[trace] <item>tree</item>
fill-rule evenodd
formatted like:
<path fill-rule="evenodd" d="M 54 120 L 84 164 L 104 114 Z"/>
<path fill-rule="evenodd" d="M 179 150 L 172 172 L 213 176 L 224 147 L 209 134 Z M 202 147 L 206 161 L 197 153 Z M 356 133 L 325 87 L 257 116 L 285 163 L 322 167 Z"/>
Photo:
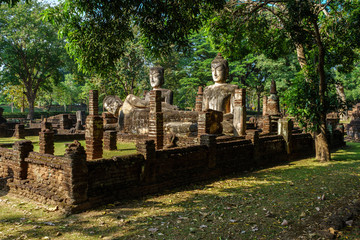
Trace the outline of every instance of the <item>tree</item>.
<path fill-rule="evenodd" d="M 226 0 L 171 0 L 165 1 L 161 0 L 149 1 L 132 0 L 118 1 L 96 0 L 91 1 L 71 0 L 66 0 L 54 9 L 49 9 L 45 17 L 46 18 L 59 26 L 61 35 L 67 39 L 67 48 L 69 53 L 74 57 L 81 68 L 87 72 L 95 72 L 99 74 L 106 73 L 115 66 L 116 62 L 123 56 L 126 51 L 126 43 L 135 37 L 132 30 L 134 26 L 138 27 L 139 31 L 144 38 L 142 44 L 150 51 L 158 56 L 164 53 L 170 53 L 175 44 L 176 49 L 188 45 L 188 41 L 187 37 L 193 32 L 201 28 L 204 21 L 214 9 L 218 9 L 222 7 Z"/>
<path fill-rule="evenodd" d="M 0 0 L 0 4 L 9 4 L 7 5 L 12 7 L 14 6 L 20 2 L 22 1 L 20 0 Z M 28 0 L 24 1 L 27 3 L 30 1 Z"/>
<path fill-rule="evenodd" d="M 14 85 L 23 85 L 25 89 L 25 93 L 29 106 L 28 118 L 32 119 L 34 115 L 34 105 L 39 88 L 47 81 L 51 78 L 55 79 L 59 79 L 61 75 L 59 70 L 63 63 L 61 56 L 65 53 L 63 41 L 58 39 L 56 31 L 52 25 L 42 22 L 41 12 L 47 7 L 35 2 L 34 2 L 31 4 L 18 3 L 18 5 L 11 8 L 4 5 L 0 6 L 0 63 L 2 67 L 1 73 L 4 80 Z"/>
<path fill-rule="evenodd" d="M 21 109 L 21 112 L 24 112 L 25 107 L 28 107 L 28 103 L 25 99 L 24 92 L 24 86 L 19 85 L 15 85 L 7 84 L 4 89 L 4 91 L 5 99 L 15 107 Z"/>
<path fill-rule="evenodd" d="M 348 73 L 342 73 L 336 70 L 334 70 L 335 79 L 336 79 L 340 87 L 343 86 L 345 95 L 350 104 L 354 104 L 360 102 L 360 91 L 359 87 L 360 83 L 360 65 L 358 64 L 357 64 L 352 72 Z"/>
<path fill-rule="evenodd" d="M 342 71 L 350 70 L 357 56 L 355 50 L 359 45 L 358 39 L 360 35 L 358 24 L 360 4 L 358 0 L 351 1 L 347 0 L 329 0 L 325 1 L 305 0 L 301 1 L 295 0 L 282 1 L 278 0 L 241 1 L 233 0 L 227 2 L 223 11 L 212 19 L 209 29 L 214 33 L 215 39 L 223 48 L 234 54 L 241 54 L 248 51 L 257 51 L 271 57 L 278 57 L 295 50 L 297 54 L 299 64 L 302 70 L 292 83 L 291 94 L 288 94 L 287 108 L 289 112 L 305 122 L 310 123 L 316 134 L 316 153 L 317 159 L 324 161 L 330 160 L 330 152 L 326 137 L 326 114 L 330 107 L 330 92 L 329 88 L 330 78 L 329 70 L 335 66 Z M 248 45 L 240 44 L 245 41 Z M 299 91 L 305 95 L 298 95 Z"/>

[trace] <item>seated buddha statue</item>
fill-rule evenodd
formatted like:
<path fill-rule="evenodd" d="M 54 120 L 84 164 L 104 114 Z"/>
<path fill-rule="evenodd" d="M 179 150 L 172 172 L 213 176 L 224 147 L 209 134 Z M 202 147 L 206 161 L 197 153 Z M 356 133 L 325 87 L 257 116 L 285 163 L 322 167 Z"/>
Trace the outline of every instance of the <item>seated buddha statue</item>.
<path fill-rule="evenodd" d="M 203 93 L 203 104 L 202 109 L 205 110 L 210 109 L 223 112 L 225 114 L 229 113 L 233 113 L 233 108 L 234 102 L 235 90 L 239 87 L 236 85 L 226 83 L 229 74 L 229 70 L 228 61 L 223 58 L 219 52 L 215 59 L 211 63 L 212 76 L 214 84 L 206 87 Z"/>

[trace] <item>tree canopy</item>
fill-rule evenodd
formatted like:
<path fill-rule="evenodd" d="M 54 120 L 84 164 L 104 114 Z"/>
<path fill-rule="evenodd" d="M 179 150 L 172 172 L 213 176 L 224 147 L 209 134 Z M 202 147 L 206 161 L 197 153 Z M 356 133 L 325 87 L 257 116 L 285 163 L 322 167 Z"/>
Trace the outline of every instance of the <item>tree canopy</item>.
<path fill-rule="evenodd" d="M 29 104 L 29 118 L 33 119 L 34 106 L 35 100 L 40 87 L 44 85 L 50 78 L 57 79 L 61 78 L 60 69 L 63 65 L 64 47 L 64 42 L 58 39 L 56 31 L 52 25 L 43 22 L 40 14 L 45 6 L 35 2 L 28 4 L 20 3 L 11 8 L 5 5 L 0 6 L 0 64 L 2 65 L 1 78 L 5 82 L 11 82 L 12 85 L 22 85 L 24 88 L 24 93 Z"/>
<path fill-rule="evenodd" d="M 92 72 L 103 73 L 114 67 L 119 58 L 123 56 L 127 47 L 126 42 L 132 40 L 135 36 L 132 30 L 134 26 L 138 27 L 141 35 L 143 36 L 142 43 L 150 52 L 158 56 L 170 52 L 175 44 L 177 50 L 188 45 L 188 37 L 192 32 L 201 28 L 204 22 L 215 9 L 220 9 L 226 1 L 222 0 L 195 0 L 191 1 L 183 0 L 174 0 L 164 1 L 160 0 L 150 1 L 132 0 L 118 1 L 96 0 L 89 1 L 71 0 L 65 0 L 62 4 L 58 5 L 54 10 L 50 9 L 45 16 L 60 28 L 59 33 L 68 40 L 67 45 L 68 52 L 74 57 L 81 68 L 88 72 Z"/>
<path fill-rule="evenodd" d="M 360 32 L 358 26 L 360 15 L 360 1 L 336 0 L 320 1 L 310 0 L 298 1 L 294 0 L 282 1 L 270 0 L 248 1 L 232 0 L 227 2 L 223 10 L 214 16 L 208 28 L 215 42 L 220 45 L 225 53 L 229 56 L 245 55 L 249 52 L 260 52 L 272 58 L 280 57 L 296 50 L 299 64 L 302 69 L 301 73 L 291 83 L 287 100 L 288 112 L 295 116 L 312 127 L 320 135 L 317 142 L 324 146 L 322 152 L 317 151 L 317 157 L 325 160 L 329 159 L 329 149 L 325 140 L 326 114 L 331 108 L 333 98 L 331 96 L 333 79 L 329 73 L 332 68 L 336 68 L 340 71 L 347 71 L 351 70 L 357 57 L 356 50 L 359 46 Z"/>

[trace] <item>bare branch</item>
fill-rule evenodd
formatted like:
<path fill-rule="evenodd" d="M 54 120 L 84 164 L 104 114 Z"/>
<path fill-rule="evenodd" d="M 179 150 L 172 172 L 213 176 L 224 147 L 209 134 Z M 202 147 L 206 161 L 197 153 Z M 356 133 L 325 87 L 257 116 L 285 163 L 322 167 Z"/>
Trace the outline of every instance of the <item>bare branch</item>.
<path fill-rule="evenodd" d="M 322 10 L 326 16 L 329 16 L 329 14 L 326 10 L 326 8 L 332 1 L 333 0 L 328 0 L 325 4 L 321 4 L 321 6 L 317 13 L 317 16 Z"/>

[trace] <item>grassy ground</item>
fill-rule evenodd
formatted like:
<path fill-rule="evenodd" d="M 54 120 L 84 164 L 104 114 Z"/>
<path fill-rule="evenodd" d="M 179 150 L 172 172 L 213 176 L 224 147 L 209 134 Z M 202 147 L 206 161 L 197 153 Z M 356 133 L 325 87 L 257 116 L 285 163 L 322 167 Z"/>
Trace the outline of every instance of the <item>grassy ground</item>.
<path fill-rule="evenodd" d="M 136 153 L 136 148 L 134 143 L 117 143 L 117 146 L 118 150 L 116 151 L 110 151 L 104 150 L 103 157 L 104 158 L 109 158 L 113 156 L 118 156 L 132 154 Z M 54 148 L 55 150 L 54 155 L 59 156 L 63 156 L 65 152 L 66 147 L 65 145 L 72 142 L 73 141 L 68 141 L 66 142 L 55 142 L 54 144 Z M 39 137 L 37 136 L 29 136 L 25 139 L 32 141 L 34 146 L 34 151 L 38 152 L 39 150 Z M 5 143 L 12 143 L 16 141 L 19 141 L 19 139 L 13 138 L 0 138 L 0 144 Z M 81 145 L 85 147 L 85 142 L 83 139 L 82 141 L 78 141 L 82 144 Z"/>
<path fill-rule="evenodd" d="M 64 216 L 58 211 L 41 207 L 34 203 L 4 194 L 0 199 L 0 239 L 146 239 L 290 239 L 288 233 L 295 232 L 295 236 L 303 235 L 305 239 L 319 239 L 313 231 L 305 231 L 304 227 L 325 216 L 329 209 L 352 199 L 358 197 L 358 187 L 360 183 L 360 143 L 348 143 L 347 147 L 333 154 L 333 161 L 326 163 L 320 163 L 312 159 L 305 159 L 280 166 L 248 173 L 239 173 L 212 181 L 196 184 L 160 194 L 129 201 L 123 201 L 79 214 Z M 343 234 L 343 239 L 357 239 L 354 231 L 348 231 Z"/>

